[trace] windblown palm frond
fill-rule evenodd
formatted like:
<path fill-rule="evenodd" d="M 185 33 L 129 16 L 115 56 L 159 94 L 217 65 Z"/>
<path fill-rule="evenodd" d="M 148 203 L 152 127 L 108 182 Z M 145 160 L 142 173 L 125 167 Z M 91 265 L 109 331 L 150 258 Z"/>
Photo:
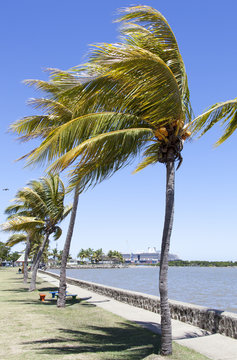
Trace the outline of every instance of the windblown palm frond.
<path fill-rule="evenodd" d="M 66 168 L 79 158 L 81 159 L 76 165 L 70 176 L 71 185 L 76 186 L 78 183 L 84 189 L 86 184 L 94 185 L 99 182 L 112 175 L 116 171 L 123 167 L 128 165 L 133 159 L 141 151 L 144 146 L 144 141 L 149 139 L 154 135 L 152 130 L 147 128 L 131 128 L 102 134 L 89 139 L 66 153 L 52 164 L 50 168 L 55 171 L 60 171 Z M 76 182 L 73 181 L 77 178 Z"/>
<path fill-rule="evenodd" d="M 26 242 L 27 240 L 27 235 L 22 233 L 19 233 L 11 235 L 9 239 L 5 242 L 6 246 L 13 247 L 13 246 L 22 242 Z"/>
<path fill-rule="evenodd" d="M 232 134 L 237 128 L 237 97 L 235 99 L 223 102 L 217 103 L 212 106 L 208 109 L 202 114 L 194 119 L 192 127 L 193 133 L 194 134 L 201 132 L 200 136 L 204 135 L 207 131 L 211 129 L 215 124 L 221 121 L 221 126 L 224 126 L 224 133 L 215 144 L 217 146 L 221 144 L 232 135 Z"/>
<path fill-rule="evenodd" d="M 160 57 L 148 51 L 138 47 L 119 45 L 116 46 L 104 44 L 96 49 L 91 56 L 91 61 L 101 64 L 106 64 L 108 71 L 108 75 L 113 79 L 121 83 L 121 88 L 126 96 L 123 100 L 121 106 L 129 111 L 136 114 L 137 107 L 139 104 L 139 112 L 143 119 L 147 121 L 155 127 L 162 122 L 167 123 L 182 118 L 182 106 L 180 94 L 177 82 L 171 70 Z M 167 103 L 172 105 L 167 107 Z"/>
<path fill-rule="evenodd" d="M 125 37 L 123 43 L 115 44 L 103 44 L 95 46 L 92 52 L 88 63 L 67 72 L 52 69 L 49 85 L 37 81 L 29 81 L 29 85 L 34 85 L 42 90 L 44 86 L 50 91 L 51 84 L 64 90 L 57 93 L 53 90 L 51 99 L 34 99 L 31 104 L 47 112 L 47 116 L 56 122 L 44 130 L 44 126 L 50 120 L 44 118 L 42 122 L 32 119 L 30 127 L 25 122 L 22 136 L 28 136 L 30 128 L 36 135 L 41 133 L 44 140 L 40 146 L 27 155 L 29 164 L 55 161 L 51 168 L 55 171 L 62 170 L 76 162 L 75 166 L 71 173 L 73 181 L 78 177 L 77 184 L 93 184 L 104 179 L 131 161 L 141 149 L 147 148 L 147 140 L 157 143 L 155 154 L 145 155 L 145 159 L 140 168 L 156 161 L 165 162 L 164 156 L 158 153 L 165 153 L 165 147 L 170 143 L 178 154 L 183 146 L 176 146 L 181 140 L 185 121 L 190 121 L 191 116 L 187 78 L 182 58 L 179 51 L 176 39 L 166 19 L 157 10 L 144 6 L 123 9 L 119 21 L 123 23 L 122 33 Z M 165 127 L 166 135 L 158 133 L 161 126 Z M 89 181 L 90 173 L 93 180 Z M 84 74 L 84 81 L 80 81 Z M 67 89 L 67 81 L 70 85 Z M 83 179 L 82 168 L 85 178 Z"/>
<path fill-rule="evenodd" d="M 40 79 L 26 79 L 25 81 L 24 79 L 24 84 L 31 86 L 33 86 L 38 90 L 40 90 L 52 96 L 53 95 L 58 95 L 62 90 L 56 83 L 51 81 L 51 82 L 39 80 Z"/>
<path fill-rule="evenodd" d="M 60 126 L 49 134 L 44 142 L 28 156 L 28 164 L 34 163 L 35 161 L 39 162 L 50 161 L 63 155 L 73 147 L 78 146 L 82 141 L 96 136 L 101 133 L 101 127 L 105 133 L 108 132 L 117 131 L 121 129 L 140 127 L 149 127 L 145 122 L 139 122 L 139 118 L 131 114 L 121 113 L 105 112 L 103 113 L 96 113 L 83 115 L 68 122 Z"/>
<path fill-rule="evenodd" d="M 48 115 L 50 116 L 44 115 L 35 115 L 37 116 L 33 116 L 25 117 L 17 121 L 11 125 L 9 130 L 16 133 L 21 136 L 18 139 L 21 141 L 27 141 L 36 138 L 45 138 L 50 132 L 51 131 L 59 125 L 60 121 L 58 117 L 56 116 Z"/>
<path fill-rule="evenodd" d="M 131 7 L 120 9 L 121 17 L 116 21 L 123 22 L 123 26 L 121 32 L 127 36 L 127 42 L 131 43 L 155 53 L 169 66 L 177 81 L 180 91 L 182 99 L 183 97 L 184 102 L 191 112 L 187 79 L 185 68 L 178 46 L 176 39 L 173 32 L 164 16 L 158 11 L 148 6 L 131 6 Z"/>
<path fill-rule="evenodd" d="M 42 111 L 53 114 L 57 114 L 59 116 L 65 117 L 69 119 L 71 119 L 72 114 L 71 111 L 60 102 L 55 101 L 51 99 L 43 98 L 33 98 L 28 101 L 28 104 L 32 106 L 33 108 L 38 109 L 40 108 Z"/>
<path fill-rule="evenodd" d="M 55 226 L 54 232 L 53 236 L 55 241 L 59 239 L 60 238 L 62 234 L 62 230 L 59 226 Z"/>
<path fill-rule="evenodd" d="M 10 231 L 14 232 L 25 231 L 29 231 L 33 228 L 32 227 L 38 226 L 41 228 L 43 224 L 44 226 L 44 221 L 32 217 L 20 216 L 15 216 L 13 217 L 8 219 L 8 221 L 2 224 L 1 227 L 3 231 Z"/>

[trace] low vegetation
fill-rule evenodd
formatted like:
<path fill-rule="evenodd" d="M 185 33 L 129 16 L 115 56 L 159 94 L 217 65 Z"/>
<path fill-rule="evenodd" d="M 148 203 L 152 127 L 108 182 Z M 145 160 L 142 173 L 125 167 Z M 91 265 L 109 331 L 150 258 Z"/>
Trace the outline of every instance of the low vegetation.
<path fill-rule="evenodd" d="M 169 262 L 169 266 L 182 266 L 182 267 L 187 266 L 191 266 L 208 267 L 224 267 L 237 266 L 237 260 L 236 262 L 230 261 L 188 261 L 178 260 L 176 261 L 171 261 Z"/>

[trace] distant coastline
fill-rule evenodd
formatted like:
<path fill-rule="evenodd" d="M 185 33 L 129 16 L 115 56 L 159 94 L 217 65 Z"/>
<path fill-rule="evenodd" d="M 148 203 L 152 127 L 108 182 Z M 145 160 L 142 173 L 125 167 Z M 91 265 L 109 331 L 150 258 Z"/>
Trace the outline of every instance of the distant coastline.
<path fill-rule="evenodd" d="M 169 261 L 169 266 L 172 267 L 237 267 L 237 260 L 236 262 L 230 261 L 197 261 L 176 260 L 174 261 Z M 125 268 L 146 267 L 159 267 L 159 263 L 154 264 L 144 263 L 134 263 L 112 264 L 104 264 L 100 263 L 102 264 L 87 264 L 69 265 L 68 264 L 67 269 L 111 269 Z M 47 268 L 58 269 L 59 269 L 60 265 L 58 266 L 53 266 Z"/>
<path fill-rule="evenodd" d="M 233 262 L 234 261 L 202 261 L 198 260 L 194 261 L 176 260 L 172 261 L 169 261 L 169 266 L 186 267 L 228 267 L 237 267 L 237 261 Z"/>

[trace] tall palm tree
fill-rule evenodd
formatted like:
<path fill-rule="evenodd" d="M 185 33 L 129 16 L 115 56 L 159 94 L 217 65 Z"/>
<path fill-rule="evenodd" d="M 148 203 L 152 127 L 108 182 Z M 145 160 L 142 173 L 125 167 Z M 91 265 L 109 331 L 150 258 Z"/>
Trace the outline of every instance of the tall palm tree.
<path fill-rule="evenodd" d="M 25 83 L 47 93 L 48 97 L 46 98 L 31 99 L 29 103 L 34 107 L 42 109 L 45 114 L 26 117 L 12 124 L 10 130 L 17 133 L 22 141 L 27 141 L 36 138 L 44 139 L 51 131 L 59 126 L 72 120 L 74 115 L 73 110 L 73 105 L 74 101 L 63 92 L 74 87 L 75 87 L 79 90 L 81 87 L 81 77 L 67 72 L 56 69 L 49 69 L 52 75 L 49 82 L 40 80 L 26 80 Z M 65 307 L 66 295 L 66 266 L 68 257 L 75 223 L 79 197 L 79 186 L 76 186 L 74 192 L 74 197 L 71 215 L 67 234 L 62 255 L 60 271 L 60 275 L 59 294 L 57 302 L 58 307 Z M 29 157 L 29 154 L 27 154 L 21 158 Z"/>
<path fill-rule="evenodd" d="M 148 6 L 134 6 L 123 9 L 119 21 L 123 22 L 121 43 L 97 45 L 91 54 L 89 63 L 78 69 L 86 69 L 88 76 L 93 76 L 79 88 L 75 87 L 65 92 L 74 99 L 74 118 L 69 122 L 60 126 L 49 134 L 42 143 L 40 147 L 29 155 L 29 162 L 42 161 L 46 158 L 51 161 L 55 160 L 52 168 L 57 171 L 62 170 L 73 164 L 74 168 L 71 172 L 71 187 L 79 186 L 83 189 L 101 181 L 132 161 L 142 151 L 144 158 L 135 171 L 139 171 L 149 165 L 159 162 L 166 166 L 166 205 L 164 226 L 162 240 L 159 282 L 161 313 L 162 341 L 161 352 L 164 356 L 172 353 L 172 343 L 170 313 L 168 299 L 167 277 L 168 271 L 168 257 L 174 212 L 175 161 L 180 166 L 182 162 L 181 154 L 184 142 L 191 134 L 190 129 L 195 128 L 195 122 L 206 119 L 202 116 L 192 120 L 192 112 L 190 104 L 187 77 L 183 61 L 174 35 L 166 19 L 156 10 Z M 220 119 L 229 115 L 223 112 L 219 114 Z M 80 116 L 82 108 L 84 113 Z"/>
<path fill-rule="evenodd" d="M 25 210 L 21 209 L 21 215 L 17 213 L 10 216 L 5 224 L 3 224 L 3 229 L 6 231 L 21 231 L 23 230 L 29 233 L 34 226 L 34 232 L 38 232 L 40 234 L 44 234 L 44 238 L 37 253 L 32 271 L 31 282 L 29 290 L 35 290 L 36 286 L 36 278 L 38 269 L 42 255 L 45 249 L 48 244 L 50 235 L 53 234 L 56 241 L 61 235 L 62 231 L 58 224 L 71 212 L 71 206 L 64 206 L 65 189 L 62 181 L 60 180 L 58 175 L 50 175 L 47 177 L 42 178 L 38 181 L 34 180 L 29 183 L 29 186 L 22 189 L 17 193 L 18 202 L 22 201 L 22 206 Z M 22 214 L 27 214 L 32 216 L 31 217 L 23 215 Z"/>
<path fill-rule="evenodd" d="M 84 84 L 83 90 L 70 89 L 71 96 L 77 96 L 77 103 L 74 113 L 80 112 L 81 107 L 87 104 L 87 116 L 76 118 L 70 122 L 59 127 L 49 135 L 38 149 L 30 155 L 30 161 L 38 161 L 45 158 L 52 159 L 60 155 L 58 150 L 62 150 L 60 159 L 54 164 L 54 168 L 63 169 L 70 165 L 80 156 L 80 160 L 76 165 L 72 173 L 71 185 L 89 186 L 102 180 L 130 162 L 139 152 L 144 151 L 145 157 L 142 163 L 138 166 L 137 171 L 148 165 L 158 162 L 165 163 L 167 170 L 166 211 L 162 245 L 160 272 L 160 285 L 162 328 L 162 354 L 171 354 L 171 325 L 168 301 L 167 285 L 168 253 L 173 220 L 174 202 L 174 188 L 175 160 L 182 161 L 181 154 L 184 138 L 189 135 L 185 126 L 191 121 L 191 116 L 187 78 L 182 58 L 180 54 L 176 40 L 165 18 L 157 11 L 149 7 L 132 7 L 124 10 L 125 14 L 120 19 L 126 23 L 123 28 L 124 42 L 120 44 L 107 44 L 99 45 L 92 53 L 88 70 L 96 78 Z M 87 177 L 82 185 L 82 171 Z M 131 19 L 142 24 L 130 23 Z M 94 178 L 88 175 L 94 170 Z"/>

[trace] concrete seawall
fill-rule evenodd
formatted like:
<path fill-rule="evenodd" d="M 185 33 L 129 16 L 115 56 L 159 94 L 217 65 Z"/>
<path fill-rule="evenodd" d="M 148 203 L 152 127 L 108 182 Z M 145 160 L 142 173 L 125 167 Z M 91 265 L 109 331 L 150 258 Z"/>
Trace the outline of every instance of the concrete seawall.
<path fill-rule="evenodd" d="M 237 339 L 237 314 L 231 313 L 196 305 L 185 303 L 179 301 L 169 300 L 171 315 L 172 319 L 178 320 L 199 327 L 212 333 L 218 333 Z M 159 297 L 155 296 L 108 286 L 103 285 L 67 277 L 67 283 L 81 287 L 89 290 L 112 298 L 119 301 L 141 308 L 151 311 L 155 313 L 160 313 L 160 301 Z M 59 275 L 50 272 L 39 270 L 39 272 L 45 273 L 59 280 Z"/>

